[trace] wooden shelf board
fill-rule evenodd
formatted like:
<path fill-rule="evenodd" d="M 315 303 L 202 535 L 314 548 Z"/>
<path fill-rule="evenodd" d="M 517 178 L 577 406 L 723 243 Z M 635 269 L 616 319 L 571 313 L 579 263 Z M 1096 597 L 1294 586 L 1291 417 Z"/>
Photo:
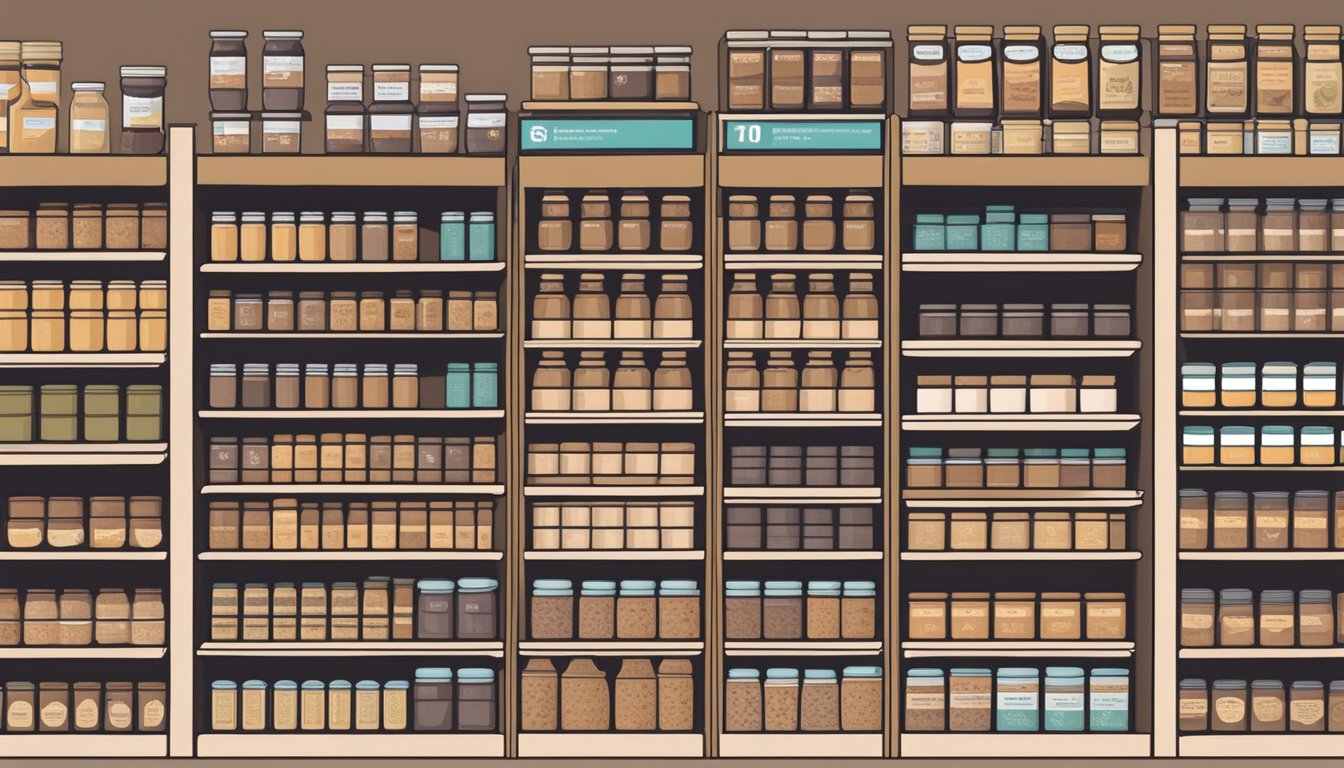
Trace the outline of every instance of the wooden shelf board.
<path fill-rule="evenodd" d="M 581 269 L 597 270 L 614 269 L 625 269 L 653 271 L 697 270 L 703 268 L 704 260 L 702 254 L 672 253 L 649 254 L 635 252 L 619 253 L 586 253 L 568 254 L 549 253 L 527 254 L 524 259 L 524 268 L 558 270 Z"/>
<path fill-rule="evenodd" d="M 858 503 L 880 503 L 883 495 L 882 488 L 865 486 L 830 486 L 800 487 L 790 486 L 788 487 L 726 487 L 723 492 L 725 501 L 744 503 L 757 499 L 773 501 L 797 499 L 820 504 L 822 499 L 837 499 L 839 503 L 853 502 Z"/>
<path fill-rule="evenodd" d="M 1221 648 L 1180 648 L 1177 658 L 1184 659 L 1334 659 L 1344 658 L 1344 648 L 1338 647 L 1302 648 L 1298 647 L 1284 648 L 1243 648 L 1239 647 Z"/>
<path fill-rule="evenodd" d="M 1285 733 L 1281 734 L 1235 734 L 1182 735 L 1178 737 L 1178 753 L 1180 757 L 1205 757 L 1230 759 L 1253 757 L 1266 757 L 1279 759 L 1312 757 L 1337 758 L 1344 753 L 1344 734 Z"/>
<path fill-rule="evenodd" d="M 906 415 L 901 417 L 902 430 L 909 432 L 951 431 L 1072 432 L 1119 432 L 1130 431 L 1139 425 L 1141 416 L 1135 414 L 928 414 Z"/>
<path fill-rule="evenodd" d="M 16 733 L 0 735 L 0 752 L 6 759 L 15 758 L 162 758 L 168 756 L 168 734 L 124 733 L 120 734 L 76 733 Z"/>
<path fill-rule="evenodd" d="M 526 550 L 523 559 L 533 561 L 570 561 L 574 562 L 593 561 L 703 561 L 706 553 L 702 550 L 586 550 L 563 549 L 559 550 Z"/>
<path fill-rule="evenodd" d="M 904 641 L 900 646 L 905 658 L 952 657 L 1060 657 L 1083 658 L 1127 658 L 1134 653 L 1136 643 L 1124 641 L 989 641 Z"/>
<path fill-rule="evenodd" d="M 1234 187 L 1241 188 L 1282 186 L 1299 187 L 1337 187 L 1344 176 L 1344 156 L 1183 156 L 1178 159 L 1178 179 L 1181 187 Z"/>
<path fill-rule="evenodd" d="M 754 340 L 730 339 L 723 342 L 724 349 L 791 350 L 816 349 L 880 349 L 883 342 L 879 339 L 758 339 Z"/>
<path fill-rule="evenodd" d="M 207 263 L 200 267 L 201 273 L 250 274 L 323 274 L 334 273 L 373 274 L 434 273 L 464 273 L 501 272 L 506 269 L 506 263 L 502 261 L 389 262 L 251 262 Z"/>
<path fill-rule="evenodd" d="M 506 183 L 506 158 L 462 155 L 439 156 L 315 155 L 202 155 L 197 158 L 196 183 L 202 186 L 226 185 L 259 186 L 432 186 L 455 187 L 500 187 Z"/>
<path fill-rule="evenodd" d="M 723 422 L 725 427 L 750 428 L 798 428 L 802 427 L 839 428 L 881 427 L 883 422 L 881 413 L 807 413 L 789 414 L 752 412 L 754 413 L 729 413 L 724 416 Z"/>
<path fill-rule="evenodd" d="M 936 488 L 932 489 L 910 489 L 902 491 L 902 499 L 908 508 L 950 508 L 973 507 L 997 508 L 1034 507 L 1136 507 L 1142 504 L 1143 492 L 1138 490 L 1112 489 L 1056 489 Z"/>
<path fill-rule="evenodd" d="M 704 495 L 704 486 L 680 485 L 617 486 L 546 486 L 530 485 L 524 487 L 524 496 L 539 498 L 573 498 L 652 497 L 669 497 L 674 498 L 695 497 Z"/>
<path fill-rule="evenodd" d="M 140 368 L 157 367 L 163 365 L 167 359 L 166 353 L 43 353 L 15 354 L 0 354 L 0 368 Z"/>
<path fill-rule="evenodd" d="M 954 253 L 932 252 L 908 252 L 901 255 L 901 269 L 905 272 L 981 273 L 986 272 L 1045 272 L 1058 273 L 1081 272 L 1126 272 L 1136 270 L 1142 261 L 1142 254 L 1072 253 L 1036 252 L 1020 253 L 977 252 Z"/>
<path fill-rule="evenodd" d="M 1262 473 L 1285 472 L 1344 472 L 1344 465 L 1303 466 L 1299 465 L 1275 465 L 1267 466 L 1253 465 L 1249 466 L 1231 465 L 1179 465 L 1179 471 L 1186 472 L 1251 472 Z"/>
<path fill-rule="evenodd" d="M 34 251 L 0 251 L 0 262 L 5 263 L 90 262 L 99 263 L 136 262 L 163 262 L 167 255 L 166 251 L 133 250 L 129 251 L 94 251 L 36 250 Z"/>
<path fill-rule="evenodd" d="M 1218 561 L 1241 562 L 1253 561 L 1284 562 L 1300 561 L 1304 562 L 1323 561 L 1344 561 L 1344 550 L 1284 550 L 1243 551 L 1229 550 L 1179 551 L 1178 558 L 1185 561 Z"/>
<path fill-rule="evenodd" d="M 534 733 L 518 733 L 518 756 L 524 758 L 547 757 L 575 757 L 587 759 L 608 757 L 695 758 L 704 756 L 704 734 L 696 733 Z"/>
<path fill-rule="evenodd" d="M 902 340 L 900 349 L 905 357 L 1002 358 L 1040 358 L 1044 357 L 1087 358 L 1110 358 L 1131 357 L 1141 348 L 1141 342 L 1134 340 L 1087 340 L 1039 339 L 1035 340 L 997 339 L 974 340 L 970 339 L 948 339 L 926 340 Z"/>
<path fill-rule="evenodd" d="M 1304 407 L 1293 409 L 1210 409 L 1180 410 L 1177 414 L 1182 417 L 1211 418 L 1248 417 L 1300 418 L 1323 417 L 1338 418 L 1344 415 L 1344 410 L 1330 409 L 1313 409 Z"/>
<path fill-rule="evenodd" d="M 204 410 L 197 412 L 200 419 L 228 419 L 232 420 L 255 419 L 278 420 L 369 419 L 447 420 L 501 419 L 505 414 L 503 409 L 404 409 L 292 409 L 270 410 L 242 409 Z"/>
<path fill-rule="evenodd" d="M 0 550 L 0 562 L 26 562 L 39 561 L 60 562 L 121 561 L 166 561 L 168 552 L 159 550 L 79 550 L 75 549 L 55 550 L 14 550 Z"/>
<path fill-rule="evenodd" d="M 718 182 L 720 187 L 791 188 L 801 187 L 818 188 L 880 188 L 884 186 L 884 158 L 882 153 L 809 155 L 767 152 L 759 154 L 723 154 L 718 159 Z M 883 119 L 879 114 L 867 119 Z M 820 117 L 809 115 L 807 119 L 814 120 Z M 752 115 L 748 119 L 757 120 L 758 116 Z"/>
<path fill-rule="evenodd" d="M 1308 340 L 1319 341 L 1323 340 L 1338 341 L 1344 341 L 1344 333 L 1272 333 L 1266 332 L 1234 333 L 1214 332 L 1186 333 L 1179 333 L 1179 338 L 1189 340 Z"/>
<path fill-rule="evenodd" d="M 1142 559 L 1142 553 L 1135 551 L 1049 551 L 1028 550 L 1024 551 L 947 551 L 925 552 L 902 552 L 899 558 L 903 561 L 982 562 L 999 561 L 1050 561 L 1073 562 L 1136 561 Z"/>
<path fill-rule="evenodd" d="M 633 101 L 606 100 L 602 101 L 522 101 L 519 110 L 526 112 L 564 112 L 585 111 L 608 112 L 642 112 L 659 111 L 676 112 L 697 111 L 701 108 L 697 102 L 689 101 Z"/>
<path fill-rule="evenodd" d="M 397 733 L 375 734 L 325 733 L 270 733 L 258 734 L 238 732 L 197 735 L 197 753 L 199 757 L 320 758 L 380 758 L 429 757 L 449 758 L 500 757 L 504 756 L 504 738 L 502 734 L 482 733 Z"/>
<path fill-rule="evenodd" d="M 504 486 L 500 484 L 427 484 L 404 483 L 394 484 L 353 484 L 331 483 L 297 484 L 239 484 L 206 485 L 199 492 L 203 495 L 255 494 L 275 494 L 282 495 L 315 494 L 365 495 L 378 494 L 419 495 L 433 496 L 455 494 L 464 495 L 483 495 L 500 496 L 504 494 Z"/>
<path fill-rule="evenodd" d="M 1117 733 L 948 733 L 900 733 L 900 753 L 903 758 L 935 758 L 958 757 L 997 758 L 1009 755 L 1016 758 L 1080 757 L 1085 758 L 1145 757 L 1151 754 L 1151 736 L 1147 734 Z"/>
<path fill-rule="evenodd" d="M 131 187 L 165 186 L 167 182 L 168 159 L 163 155 L 143 156 L 123 155 L 37 155 L 7 154 L 0 162 L 0 187 L 50 187 L 55 186 L 88 187 L 92 186 Z"/>
<path fill-rule="evenodd" d="M 14 660 L 19 659 L 99 659 L 104 660 L 127 659 L 163 659 L 167 653 L 167 648 L 159 646 L 117 646 L 113 647 L 95 646 L 49 646 L 31 647 L 0 647 L 0 659 Z"/>
<path fill-rule="evenodd" d="M 723 264 L 726 270 L 804 269 L 878 271 L 885 267 L 885 256 L 880 253 L 873 254 L 861 253 L 779 253 L 765 252 L 763 253 L 727 253 L 723 255 Z"/>
<path fill-rule="evenodd" d="M 263 561 L 286 562 L 405 561 L 434 561 L 438 562 L 493 561 L 503 560 L 503 553 L 494 551 L 474 551 L 440 550 L 429 551 L 369 550 L 291 551 L 209 551 L 200 553 L 197 558 L 202 561 Z"/>
<path fill-rule="evenodd" d="M 167 458 L 167 443 L 69 443 L 57 444 L 25 443 L 0 445 L 0 466 L 99 466 L 156 465 L 164 463 Z"/>
<path fill-rule="evenodd" d="M 901 183 L 906 186 L 1011 187 L 1142 187 L 1148 185 L 1150 176 L 1150 158 L 1142 155 L 1071 155 L 973 156 L 931 155 L 927 156 L 904 156 L 901 161 Z"/>
<path fill-rule="evenodd" d="M 1344 253 L 1326 254 L 1266 254 L 1244 253 L 1228 253 L 1226 254 L 1183 254 L 1178 257 L 1182 262 L 1245 262 L 1250 261 L 1261 262 L 1344 262 Z"/>
<path fill-rule="evenodd" d="M 736 641 L 730 640 L 725 642 L 725 656 L 796 656 L 805 657 L 840 656 L 872 656 L 881 654 L 884 644 L 880 641 Z"/>
<path fill-rule="evenodd" d="M 617 411 L 595 412 L 542 412 L 530 411 L 525 414 L 524 423 L 528 425 L 567 424 L 700 424 L 704 423 L 704 411 Z"/>
<path fill-rule="evenodd" d="M 879 758 L 883 756 L 883 733 L 776 733 L 725 733 L 719 736 L 719 756 L 726 757 L 794 758 L 821 757 Z"/>
<path fill-rule="evenodd" d="M 677 642 L 671 641 L 653 641 L 647 642 L 616 640 L 612 641 L 525 641 L 519 642 L 519 654 L 525 656 L 618 656 L 641 655 L 674 656 L 698 656 L 704 651 L 705 643 L 698 641 Z"/>
<path fill-rule="evenodd" d="M 351 340 L 385 341 L 383 340 L 468 341 L 499 340 L 505 338 L 502 332 L 476 332 L 440 333 L 418 332 L 401 333 L 375 332 L 332 333 L 320 332 L 294 333 L 251 332 L 206 332 L 199 334 L 200 339 L 213 340 L 301 340 L 310 341 Z"/>
<path fill-rule="evenodd" d="M 796 562 L 833 561 L 879 561 L 883 559 L 883 553 L 879 551 L 853 550 L 811 550 L 805 551 L 783 550 L 761 550 L 759 551 L 728 551 L 723 554 L 724 561 L 779 561 Z"/>
<path fill-rule="evenodd" d="M 540 340 L 530 339 L 523 342 L 526 349 L 580 349 L 584 350 L 619 349 L 699 349 L 703 342 L 698 339 L 546 339 Z"/>
<path fill-rule="evenodd" d="M 398 656 L 484 657 L 503 658 L 503 643 L 498 641 L 390 641 L 386 642 L 364 641 L 309 642 L 203 642 L 197 652 L 199 656 L 270 657 L 334 656 L 349 657 Z"/>
<path fill-rule="evenodd" d="M 704 186 L 706 165 L 704 154 L 700 152 L 670 152 L 659 154 L 647 153 L 625 154 L 533 154 L 520 156 L 517 161 L 519 190 L 539 188 L 582 189 L 589 188 L 684 189 Z"/>

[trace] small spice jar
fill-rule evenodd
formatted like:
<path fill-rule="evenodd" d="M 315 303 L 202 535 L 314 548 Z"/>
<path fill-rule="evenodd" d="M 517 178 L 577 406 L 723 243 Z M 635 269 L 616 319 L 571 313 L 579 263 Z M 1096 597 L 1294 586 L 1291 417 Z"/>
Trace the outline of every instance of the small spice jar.
<path fill-rule="evenodd" d="M 797 581 L 767 581 L 764 585 L 764 596 L 762 600 L 762 638 L 769 640 L 795 640 L 803 638 L 803 612 L 802 583 Z"/>
<path fill-rule="evenodd" d="M 1296 642 L 1295 595 L 1291 590 L 1264 590 L 1260 592 L 1259 645 L 1269 647 L 1284 647 L 1293 646 Z"/>
<path fill-rule="evenodd" d="M 1188 678 L 1178 681 L 1178 730 L 1183 733 L 1199 733 L 1209 730 L 1209 698 L 1208 685 L 1205 680 Z"/>
<path fill-rule="evenodd" d="M 1218 595 L 1218 630 L 1217 639 L 1218 645 L 1226 647 L 1248 647 L 1254 645 L 1256 632 L 1253 601 L 1253 593 L 1247 589 L 1222 589 Z"/>
<path fill-rule="evenodd" d="M 1336 641 L 1336 619 L 1333 598 L 1331 590 L 1315 589 L 1303 589 L 1298 594 L 1298 645 L 1306 647 L 1318 647 L 1334 645 Z"/>
<path fill-rule="evenodd" d="M 1181 647 L 1212 647 L 1215 641 L 1214 596 L 1213 590 L 1198 588 L 1183 588 L 1180 594 Z"/>
<path fill-rule="evenodd" d="M 1285 694 L 1283 684 L 1280 680 L 1252 680 L 1250 688 L 1249 726 L 1250 732 L 1283 732 L 1286 728 L 1286 717 Z"/>
<path fill-rule="evenodd" d="M 507 97 L 502 94 L 467 94 L 464 99 L 467 106 L 465 149 L 468 154 L 504 154 L 506 143 L 506 127 L 507 115 L 505 107 Z"/>
<path fill-rule="evenodd" d="M 725 585 L 724 616 L 725 638 L 729 640 L 759 640 L 762 636 L 762 606 L 761 581 L 728 580 Z"/>

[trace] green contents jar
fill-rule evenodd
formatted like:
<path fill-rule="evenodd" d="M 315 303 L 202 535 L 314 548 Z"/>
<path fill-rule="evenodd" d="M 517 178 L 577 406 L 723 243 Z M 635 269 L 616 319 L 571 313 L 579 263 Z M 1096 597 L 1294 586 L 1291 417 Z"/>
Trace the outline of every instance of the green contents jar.
<path fill-rule="evenodd" d="M 1129 670 L 1117 668 L 1097 668 L 1090 671 L 1088 702 L 1088 731 L 1124 732 L 1129 730 L 1130 689 Z"/>
<path fill-rule="evenodd" d="M 1046 671 L 1044 700 L 1045 704 L 1044 727 L 1047 732 L 1078 732 L 1084 730 L 1084 674 L 1082 668 L 1072 667 L 1047 667 Z"/>
<path fill-rule="evenodd" d="M 1040 728 L 1040 677 L 1038 668 L 1016 668 L 1006 667 L 998 670 L 996 700 L 996 730 L 1000 732 L 1037 732 Z"/>
<path fill-rule="evenodd" d="M 913 239 L 915 251 L 941 251 L 947 249 L 946 238 L 945 216 L 941 214 L 931 213 L 916 214 Z"/>
<path fill-rule="evenodd" d="M 494 212 L 472 212 L 469 218 L 468 229 L 469 261 L 496 261 L 496 233 Z"/>
<path fill-rule="evenodd" d="M 980 229 L 981 248 L 983 251 L 1008 252 L 1015 250 L 1016 242 L 1017 217 L 1011 205 L 988 205 L 985 210 L 984 222 Z"/>
<path fill-rule="evenodd" d="M 449 211 L 441 213 L 440 226 L 440 261 L 466 261 L 467 234 L 466 227 L 466 213 L 458 211 Z"/>
<path fill-rule="evenodd" d="M 1023 213 L 1019 215 L 1016 230 L 1017 252 L 1040 252 L 1049 250 L 1049 215 L 1037 213 Z"/>

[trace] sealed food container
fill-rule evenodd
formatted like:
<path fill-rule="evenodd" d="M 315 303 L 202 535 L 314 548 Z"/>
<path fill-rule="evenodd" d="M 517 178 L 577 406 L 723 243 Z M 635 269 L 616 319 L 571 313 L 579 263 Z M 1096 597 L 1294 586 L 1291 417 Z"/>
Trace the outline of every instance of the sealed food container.
<path fill-rule="evenodd" d="M 913 668 L 907 671 L 904 706 L 905 720 L 904 730 L 912 732 L 941 732 L 946 730 L 947 693 L 942 669 L 933 668 Z"/>
<path fill-rule="evenodd" d="M 849 732 L 879 731 L 883 728 L 882 685 L 882 667 L 870 666 L 850 666 L 842 669 L 841 690 L 841 730 Z"/>
<path fill-rule="evenodd" d="M 947 685 L 948 715 L 948 730 L 955 732 L 986 732 L 991 729 L 992 705 L 992 670 L 979 668 L 952 668 L 950 672 Z"/>
<path fill-rule="evenodd" d="M 798 670 L 793 668 L 768 668 L 766 672 L 763 695 L 764 701 L 764 710 L 763 725 L 766 732 L 779 731 L 792 732 L 798 730 L 799 705 L 800 691 Z"/>
<path fill-rule="evenodd" d="M 1214 592 L 1210 589 L 1194 588 L 1183 588 L 1180 593 L 1181 647 L 1209 647 L 1214 644 L 1215 628 Z"/>
<path fill-rule="evenodd" d="M 696 639 L 700 638 L 700 592 L 698 584 L 692 580 L 665 580 L 660 583 L 657 609 L 658 613 L 658 637 L 663 640 Z"/>
<path fill-rule="evenodd" d="M 1040 729 L 1040 674 L 1037 668 L 1022 668 L 1004 667 L 997 670 L 997 687 L 995 704 L 996 730 L 1000 732 L 1034 732 Z"/>
<path fill-rule="evenodd" d="M 580 639 L 591 640 L 609 640 L 615 638 L 615 609 L 617 586 L 614 581 L 584 581 L 581 585 L 578 614 L 578 631 Z"/>
<path fill-rule="evenodd" d="M 764 710 L 760 673 L 758 669 L 735 668 L 728 670 L 725 695 L 724 731 L 729 732 L 758 732 L 763 730 Z"/>
<path fill-rule="evenodd" d="M 1085 730 L 1084 706 L 1085 690 L 1083 669 L 1078 667 L 1047 667 L 1045 671 L 1044 690 L 1044 731 L 1049 732 L 1079 732 Z"/>
<path fill-rule="evenodd" d="M 795 640 L 803 638 L 803 612 L 802 583 L 797 581 L 767 581 L 764 585 L 764 596 L 762 600 L 762 638 L 769 640 Z"/>
<path fill-rule="evenodd" d="M 837 671 L 825 669 L 806 669 L 804 673 L 800 701 L 800 711 L 799 726 L 802 732 L 834 732 L 840 730 L 840 698 Z"/>
<path fill-rule="evenodd" d="M 871 581 L 844 581 L 841 604 L 841 638 L 848 640 L 872 640 L 876 635 L 876 584 Z"/>
<path fill-rule="evenodd" d="M 572 582 L 565 579 L 538 579 L 533 581 L 531 603 L 530 626 L 532 639 L 551 640 L 572 639 L 574 631 L 574 595 Z"/>
<path fill-rule="evenodd" d="M 623 639 L 640 639 L 649 640 L 657 637 L 657 623 L 658 605 L 655 595 L 656 583 L 651 580 L 621 580 L 616 603 L 616 637 Z"/>
<path fill-rule="evenodd" d="M 413 689 L 414 711 L 413 731 L 451 731 L 454 725 L 453 706 L 455 694 L 452 670 L 448 668 L 430 667 L 416 668 Z"/>
<path fill-rule="evenodd" d="M 497 639 L 497 594 L 499 585 L 497 580 L 492 578 L 469 577 L 457 580 L 457 593 L 456 637 L 460 640 L 474 639 L 485 640 Z"/>

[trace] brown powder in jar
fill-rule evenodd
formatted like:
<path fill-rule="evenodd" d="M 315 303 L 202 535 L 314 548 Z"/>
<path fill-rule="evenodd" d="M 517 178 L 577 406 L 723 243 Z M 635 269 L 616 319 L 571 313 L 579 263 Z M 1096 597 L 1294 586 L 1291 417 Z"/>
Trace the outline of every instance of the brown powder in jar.
<path fill-rule="evenodd" d="M 984 640 L 989 638 L 990 621 L 989 616 L 989 593 L 952 593 L 949 610 L 950 622 L 950 637 L 955 640 Z"/>
<path fill-rule="evenodd" d="M 1040 638 L 1046 640 L 1077 640 L 1081 638 L 1080 593 L 1062 592 L 1058 593 L 1042 593 L 1040 607 Z"/>
<path fill-rule="evenodd" d="M 662 731 L 688 731 L 692 729 L 694 717 L 695 690 L 692 665 L 689 659 L 665 659 L 659 666 L 657 672 L 657 703 L 658 715 L 657 728 Z"/>
<path fill-rule="evenodd" d="M 911 593 L 909 597 L 908 616 L 908 632 L 910 640 L 947 640 L 947 593 Z"/>
<path fill-rule="evenodd" d="M 883 687 L 881 677 L 875 676 L 853 677 L 846 672 L 841 684 L 841 730 L 846 732 L 855 731 L 880 731 L 883 727 Z"/>
<path fill-rule="evenodd" d="M 566 731 L 607 731 L 610 726 L 610 689 L 605 675 L 589 658 L 577 658 L 570 662 L 561 678 L 561 705 L 560 728 Z"/>
<path fill-rule="evenodd" d="M 614 684 L 614 725 L 616 731 L 652 731 L 656 729 L 657 719 L 657 682 L 651 661 L 643 658 L 628 658 L 623 660 Z"/>
<path fill-rule="evenodd" d="M 530 658 L 521 674 L 521 730 L 526 731 L 555 731 L 558 724 L 558 710 L 559 680 L 552 661 L 544 658 Z"/>
<path fill-rule="evenodd" d="M 1126 636 L 1126 619 L 1127 611 L 1125 593 L 1110 593 L 1094 592 L 1084 594 L 1086 618 L 1086 637 L 1090 640 L 1123 640 Z"/>
<path fill-rule="evenodd" d="M 876 600 L 872 582 L 847 582 L 844 596 L 841 601 L 841 638 L 848 640 L 870 640 L 876 637 Z"/>
<path fill-rule="evenodd" d="M 762 730 L 763 712 L 762 691 L 758 672 L 754 670 L 730 670 L 730 676 L 725 687 L 725 704 L 724 727 L 725 732 L 758 732 Z"/>
<path fill-rule="evenodd" d="M 532 638 L 542 640 L 558 640 L 573 638 L 574 600 L 571 587 L 570 593 L 566 595 L 551 594 L 541 595 L 533 594 L 531 601 L 531 610 L 530 617 Z"/>
<path fill-rule="evenodd" d="M 840 730 L 839 711 L 840 699 L 838 682 L 834 677 L 826 678 L 805 677 L 800 696 L 800 712 L 799 730 L 807 732 L 834 732 Z"/>
<path fill-rule="evenodd" d="M 700 599 L 698 594 L 670 596 L 661 595 L 658 600 L 658 637 L 665 640 L 696 639 L 700 637 Z"/>
<path fill-rule="evenodd" d="M 764 688 L 764 731 L 786 731 L 790 732 L 798 730 L 798 710 L 800 691 L 796 670 L 793 670 L 793 678 L 767 679 Z"/>
<path fill-rule="evenodd" d="M 991 729 L 992 705 L 992 680 L 988 669 L 953 671 L 948 681 L 949 714 L 948 719 L 949 730 L 956 732 L 986 732 Z"/>
<path fill-rule="evenodd" d="M 810 582 L 807 587 L 806 610 L 806 638 L 813 640 L 835 640 L 840 638 L 841 611 L 840 586 L 837 582 Z"/>
<path fill-rule="evenodd" d="M 140 216 L 137 204 L 109 204 L 107 207 L 105 232 L 106 236 L 106 247 L 115 250 L 134 250 L 140 248 Z"/>

